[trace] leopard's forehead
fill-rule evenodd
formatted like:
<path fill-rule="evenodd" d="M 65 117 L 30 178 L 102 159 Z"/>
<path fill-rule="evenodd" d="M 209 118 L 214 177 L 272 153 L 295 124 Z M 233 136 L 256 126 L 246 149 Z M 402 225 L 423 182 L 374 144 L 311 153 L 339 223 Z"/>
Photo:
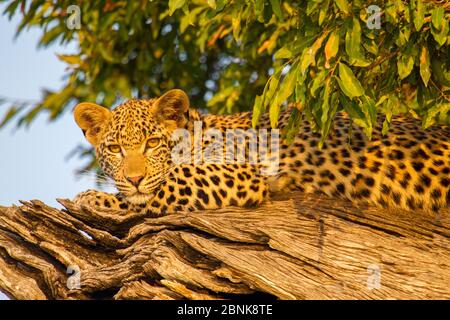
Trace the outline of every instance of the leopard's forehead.
<path fill-rule="evenodd" d="M 131 99 L 116 107 L 112 112 L 112 118 L 106 131 L 106 142 L 110 142 L 119 143 L 125 147 L 129 146 L 130 147 L 141 144 L 145 139 L 151 135 L 159 134 L 162 129 L 158 122 L 155 118 L 155 114 L 150 111 L 156 99 L 143 100 Z"/>

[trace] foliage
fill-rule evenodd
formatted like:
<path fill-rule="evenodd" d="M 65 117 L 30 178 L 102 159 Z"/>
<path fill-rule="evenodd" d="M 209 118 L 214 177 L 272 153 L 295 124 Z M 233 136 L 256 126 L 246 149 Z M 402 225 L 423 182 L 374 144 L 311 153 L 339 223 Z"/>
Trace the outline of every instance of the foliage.
<path fill-rule="evenodd" d="M 47 46 L 58 41 L 63 44 L 74 41 L 78 44 L 78 52 L 71 55 L 58 55 L 59 59 L 67 63 L 69 71 L 61 91 L 45 92 L 42 101 L 32 106 L 12 106 L 2 124 L 16 118 L 18 126 L 29 124 L 40 112 L 48 112 L 51 119 L 57 119 L 63 111 L 79 101 L 94 101 L 109 107 L 128 97 L 151 97 L 176 86 L 189 92 L 194 105 L 219 113 L 229 113 L 253 108 L 255 126 L 262 112 L 269 111 L 272 125 L 276 126 L 280 110 L 290 101 L 298 104 L 298 110 L 293 113 L 288 136 L 298 129 L 299 118 L 306 116 L 325 137 L 330 133 L 334 113 L 341 110 L 347 111 L 355 123 L 363 128 L 369 138 L 378 112 L 385 114 L 384 133 L 388 130 L 392 115 L 402 113 L 422 119 L 424 128 L 438 122 L 449 124 L 450 118 L 450 88 L 449 28 L 450 6 L 447 1 L 401 0 L 350 1 L 346 0 L 249 0 L 79 1 L 81 29 L 67 28 L 68 8 L 74 1 L 59 0 L 51 1 L 0 0 L 9 3 L 3 15 L 24 14 L 18 31 L 35 26 L 43 30 L 39 45 Z M 380 22 L 377 27 L 377 8 Z"/>

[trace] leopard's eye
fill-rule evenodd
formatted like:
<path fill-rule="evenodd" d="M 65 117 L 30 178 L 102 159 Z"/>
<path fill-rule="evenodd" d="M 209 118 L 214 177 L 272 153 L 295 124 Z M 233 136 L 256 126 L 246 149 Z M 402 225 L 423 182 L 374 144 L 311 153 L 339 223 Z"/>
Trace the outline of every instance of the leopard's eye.
<path fill-rule="evenodd" d="M 118 145 L 109 145 L 108 148 L 109 151 L 113 153 L 121 153 L 121 147 Z"/>
<path fill-rule="evenodd" d="M 151 139 L 147 140 L 146 148 L 156 148 L 160 143 L 160 138 L 149 138 Z"/>

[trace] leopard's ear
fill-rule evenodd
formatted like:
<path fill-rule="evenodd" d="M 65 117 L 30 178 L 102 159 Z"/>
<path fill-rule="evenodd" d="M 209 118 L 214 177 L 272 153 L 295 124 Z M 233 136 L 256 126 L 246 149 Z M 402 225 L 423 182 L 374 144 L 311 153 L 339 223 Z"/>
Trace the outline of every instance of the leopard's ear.
<path fill-rule="evenodd" d="M 77 105 L 74 109 L 74 116 L 75 120 L 78 125 L 82 130 L 87 140 L 94 146 L 98 145 L 100 141 L 101 134 L 111 117 L 111 112 L 106 108 L 101 106 L 94 103 L 84 102 Z"/>
<path fill-rule="evenodd" d="M 159 98 L 155 102 L 153 110 L 154 110 L 155 114 L 164 124 L 170 130 L 174 130 L 185 126 L 188 120 L 186 116 L 186 112 L 188 111 L 190 103 L 187 94 L 183 91 L 179 89 L 174 89 L 167 92 Z"/>

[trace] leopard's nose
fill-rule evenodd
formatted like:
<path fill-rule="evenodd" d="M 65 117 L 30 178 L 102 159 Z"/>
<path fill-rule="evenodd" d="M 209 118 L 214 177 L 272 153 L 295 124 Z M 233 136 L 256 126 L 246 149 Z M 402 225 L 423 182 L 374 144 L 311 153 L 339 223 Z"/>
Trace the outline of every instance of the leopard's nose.
<path fill-rule="evenodd" d="M 129 182 L 134 186 L 137 188 L 142 180 L 143 180 L 144 177 L 142 176 L 136 176 L 134 177 L 126 177 Z"/>

